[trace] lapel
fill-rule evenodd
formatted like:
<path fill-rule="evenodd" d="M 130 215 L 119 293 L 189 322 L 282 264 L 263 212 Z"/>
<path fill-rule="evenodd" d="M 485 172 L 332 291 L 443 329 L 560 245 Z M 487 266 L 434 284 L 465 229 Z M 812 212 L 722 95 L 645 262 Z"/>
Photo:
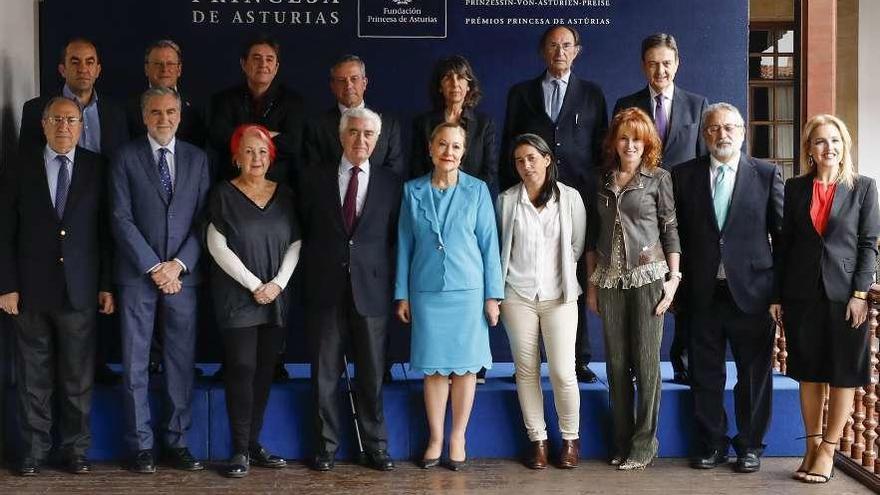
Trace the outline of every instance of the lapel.
<path fill-rule="evenodd" d="M 185 147 L 180 145 L 179 138 L 175 142 L 174 158 L 175 162 L 175 173 L 173 191 L 181 191 L 186 190 L 190 181 L 191 169 L 189 165 L 191 162 L 189 151 Z M 173 193 L 171 200 L 173 202 L 179 195 Z"/>
<path fill-rule="evenodd" d="M 413 181 L 413 198 L 416 202 L 417 209 L 429 224 L 433 232 L 439 237 L 441 236 L 440 228 L 433 200 L 430 182 L 431 178 L 431 174 L 429 173 Z"/>
<path fill-rule="evenodd" d="M 644 111 L 647 115 L 653 119 L 653 103 L 651 100 L 651 96 L 650 91 L 648 87 L 646 87 L 637 95 L 636 102 L 636 106 L 640 109 Z"/>
<path fill-rule="evenodd" d="M 825 231 L 825 235 L 827 235 L 837 222 L 835 220 L 840 216 L 842 207 L 848 202 L 849 196 L 854 193 L 845 184 L 837 183 L 834 194 L 828 220 Z M 812 188 L 810 188 L 811 194 L 812 192 Z M 809 212 L 809 206 L 807 210 Z"/>
<path fill-rule="evenodd" d="M 33 163 L 35 168 L 32 172 L 36 174 L 36 184 L 39 190 L 43 191 L 43 202 L 48 211 L 51 212 L 52 217 L 56 217 L 54 206 L 52 202 L 51 195 L 48 184 L 46 168 L 42 150 L 45 148 L 41 148 L 41 152 L 33 155 Z"/>
<path fill-rule="evenodd" d="M 544 104 L 544 95 L 542 87 L 542 81 L 546 73 L 546 71 L 537 78 L 533 80 L 529 86 L 529 95 L 527 99 L 528 103 L 533 106 L 532 111 L 533 115 L 541 115 L 546 122 L 553 123 L 550 119 L 546 112 Z M 568 99 L 568 95 L 567 93 L 561 109 L 565 110 L 565 103 Z M 562 115 L 562 111 L 560 111 L 560 116 Z"/>
<path fill-rule="evenodd" d="M 164 189 L 161 184 L 161 180 L 157 168 L 158 166 L 153 156 L 149 142 L 145 136 L 141 141 L 137 151 L 140 157 L 140 162 L 149 178 L 153 186 L 165 204 L 168 205 L 169 199 Z"/>
<path fill-rule="evenodd" d="M 92 171 L 86 159 L 83 159 L 84 151 L 79 147 L 74 156 L 74 164 L 72 168 L 71 183 L 69 189 L 68 197 L 64 209 L 65 216 L 74 209 L 72 208 L 85 190 L 87 185 L 90 181 L 88 176 Z M 44 173 L 45 175 L 45 168 L 43 168 Z"/>
<path fill-rule="evenodd" d="M 731 223 L 733 218 L 737 216 L 739 211 L 743 209 L 740 205 L 744 205 L 749 202 L 747 195 L 752 188 L 752 183 L 757 173 L 752 161 L 743 154 L 740 157 L 730 204 L 725 222 L 725 228 Z"/>
<path fill-rule="evenodd" d="M 355 223 L 352 234 L 354 236 L 362 222 L 366 219 L 366 215 L 372 210 L 371 205 L 376 201 L 376 196 L 381 196 L 381 192 L 376 192 L 377 189 L 381 188 L 380 183 L 381 179 L 378 175 L 377 169 L 377 165 L 370 163 L 369 178 L 365 200 L 362 210 Z M 341 218 L 341 205 L 340 207 L 340 220 Z"/>
<path fill-rule="evenodd" d="M 561 122 L 569 116 L 573 111 L 578 102 L 582 101 L 581 92 L 581 88 L 579 80 L 572 71 L 569 75 L 569 79 L 562 105 L 557 122 Z"/>
<path fill-rule="evenodd" d="M 444 223 L 442 226 L 442 235 L 444 239 L 448 238 L 448 234 L 451 227 L 449 227 L 455 223 L 455 219 L 466 211 L 469 205 L 476 205 L 476 189 L 477 181 L 463 171 L 459 170 L 458 183 L 449 204 L 447 215 Z M 430 187 L 429 194 L 433 202 L 433 195 L 430 195 Z"/>
<path fill-rule="evenodd" d="M 714 231 L 720 235 L 721 231 L 718 227 L 717 217 L 714 210 L 714 204 L 710 185 L 711 177 L 711 160 L 707 155 L 704 159 L 696 174 L 696 186 L 698 193 L 701 197 L 697 199 L 697 209 L 701 201 L 708 212 L 707 216 Z"/>
<path fill-rule="evenodd" d="M 347 237 L 344 221 L 342 214 L 342 203 L 340 198 L 338 178 L 338 172 L 339 162 L 335 167 L 329 166 L 320 168 L 316 173 L 320 174 L 319 180 L 322 184 L 321 186 L 327 191 L 323 194 L 319 193 L 319 197 L 325 195 L 333 199 L 331 200 L 335 214 L 331 214 L 335 228 L 343 235 Z"/>
<path fill-rule="evenodd" d="M 683 92 L 676 87 L 673 91 L 672 103 L 670 117 L 667 129 L 667 138 L 664 144 L 664 150 L 668 150 L 677 137 L 677 132 L 682 126 L 682 116 L 686 103 Z"/>

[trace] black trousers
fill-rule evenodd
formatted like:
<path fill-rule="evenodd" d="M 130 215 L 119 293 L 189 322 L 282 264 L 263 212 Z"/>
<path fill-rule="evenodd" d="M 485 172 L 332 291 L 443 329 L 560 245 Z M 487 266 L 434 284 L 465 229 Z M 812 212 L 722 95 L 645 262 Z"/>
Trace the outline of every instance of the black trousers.
<path fill-rule="evenodd" d="M 233 453 L 246 453 L 250 447 L 259 445 L 259 439 L 273 376 L 278 350 L 284 341 L 285 327 L 263 325 L 254 327 L 223 329 L 221 333 L 225 349 L 225 367 L 224 378 L 226 389 L 226 405 L 230 425 Z"/>
<path fill-rule="evenodd" d="M 688 348 L 690 337 L 689 333 L 690 315 L 685 309 L 678 309 L 675 314 L 674 336 L 670 346 L 670 352 L 669 350 L 671 364 L 675 372 L 688 371 Z"/>
<path fill-rule="evenodd" d="M 775 335 L 774 326 L 768 312 L 753 314 L 744 313 L 737 307 L 724 283 L 720 283 L 716 286 L 711 304 L 705 308 L 692 308 L 690 342 L 691 387 L 694 401 L 697 449 L 706 454 L 716 447 L 725 451 L 728 446 L 727 423 L 723 397 L 726 378 L 726 345 L 729 341 L 737 371 L 737 382 L 734 388 L 735 416 L 738 434 L 731 440 L 738 454 L 748 449 L 763 449 L 763 440 L 769 425 L 772 397 L 772 369 L 771 356 Z"/>
<path fill-rule="evenodd" d="M 385 425 L 382 395 L 382 382 L 385 360 L 385 347 L 388 316 L 363 316 L 356 311 L 350 290 L 344 296 L 336 306 L 308 308 L 306 314 L 306 328 L 312 344 L 312 375 L 317 433 L 317 452 L 334 453 L 338 447 L 341 428 L 339 387 L 344 364 L 343 355 L 347 352 L 348 360 L 354 362 L 356 371 L 353 385 L 356 392 L 359 423 L 365 451 L 387 450 L 387 433 Z"/>
<path fill-rule="evenodd" d="M 89 423 L 94 373 L 96 329 L 96 308 L 82 311 L 66 310 L 45 312 L 23 311 L 13 319 L 16 329 L 18 406 L 22 447 L 21 456 L 45 461 L 52 447 L 53 406 L 57 397 L 59 417 L 56 425 L 60 439 L 59 451 L 62 457 L 84 456 L 90 444 L 91 438 Z"/>

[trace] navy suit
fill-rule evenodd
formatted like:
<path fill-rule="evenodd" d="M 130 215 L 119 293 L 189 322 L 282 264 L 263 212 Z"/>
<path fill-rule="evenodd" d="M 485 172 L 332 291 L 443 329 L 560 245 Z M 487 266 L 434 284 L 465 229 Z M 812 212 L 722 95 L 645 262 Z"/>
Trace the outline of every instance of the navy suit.
<path fill-rule="evenodd" d="M 123 375 L 127 428 L 126 441 L 133 451 L 153 449 L 153 441 L 147 397 L 149 348 L 156 318 L 165 336 L 163 352 L 169 415 L 163 419 L 164 443 L 169 448 L 185 447 L 185 434 L 190 424 L 190 401 L 193 377 L 193 357 L 195 342 L 196 286 L 200 281 L 199 259 L 201 252 L 196 223 L 206 202 L 210 182 L 207 156 L 203 151 L 177 139 L 174 152 L 176 170 L 172 196 L 168 197 L 160 181 L 157 164 L 147 138 L 143 137 L 124 146 L 116 156 L 111 168 L 112 228 L 117 250 L 114 279 L 119 288 L 119 309 L 123 342 Z M 148 272 L 157 263 L 179 259 L 188 270 L 180 275 L 184 287 L 176 295 L 163 295 L 151 280 Z"/>
<path fill-rule="evenodd" d="M 679 233 L 682 247 L 682 302 L 691 314 L 690 351 L 690 371 L 697 429 L 697 447 L 707 454 L 716 448 L 726 452 L 728 446 L 726 417 L 723 404 L 725 377 L 726 345 L 729 341 L 737 369 L 737 383 L 734 389 L 736 420 L 738 433 L 732 442 L 739 455 L 749 450 L 761 451 L 763 438 L 769 424 L 772 394 L 771 355 L 776 331 L 767 311 L 774 295 L 775 280 L 771 240 L 778 244 L 782 223 L 783 187 L 780 169 L 772 164 L 742 155 L 739 161 L 731 201 L 723 228 L 718 228 L 710 185 L 710 160 L 708 156 L 680 165 L 672 171 Z M 723 264 L 726 279 L 718 279 L 719 263 Z"/>

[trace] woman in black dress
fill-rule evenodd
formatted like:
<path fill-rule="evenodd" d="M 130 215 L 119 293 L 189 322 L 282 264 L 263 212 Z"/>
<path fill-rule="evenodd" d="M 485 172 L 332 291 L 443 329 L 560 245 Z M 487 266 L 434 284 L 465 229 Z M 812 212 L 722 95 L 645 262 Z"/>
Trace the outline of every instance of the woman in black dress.
<path fill-rule="evenodd" d="M 232 437 L 233 455 L 223 474 L 230 477 L 244 477 L 248 472 L 250 464 L 273 468 L 285 467 L 285 460 L 270 454 L 258 443 L 278 350 L 282 344 L 286 329 L 287 293 L 285 289 L 298 261 L 301 243 L 295 215 L 293 193 L 289 187 L 266 179 L 266 173 L 275 157 L 275 149 L 269 130 L 259 125 L 244 124 L 234 131 L 230 145 L 233 162 L 240 173 L 232 180 L 219 183 L 212 193 L 208 208 L 206 235 L 208 250 L 214 261 L 211 288 L 225 350 L 225 367 L 226 403 Z"/>

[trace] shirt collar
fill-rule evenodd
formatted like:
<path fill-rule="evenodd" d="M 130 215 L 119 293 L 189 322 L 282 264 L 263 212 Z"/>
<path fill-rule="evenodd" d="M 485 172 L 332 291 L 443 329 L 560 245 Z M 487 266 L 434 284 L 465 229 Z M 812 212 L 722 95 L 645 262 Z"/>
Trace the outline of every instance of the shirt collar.
<path fill-rule="evenodd" d="M 527 189 L 523 183 L 521 183 L 521 188 L 519 202 L 523 204 L 531 204 L 531 200 L 529 199 Z M 555 204 L 557 200 L 554 193 L 545 205 L 549 207 L 551 204 Z"/>
<path fill-rule="evenodd" d="M 544 82 L 547 84 L 552 84 L 553 81 L 558 79 L 548 71 L 545 71 Z M 571 76 L 571 70 L 568 70 L 562 77 L 558 78 L 563 84 L 567 87 L 569 80 Z"/>
<path fill-rule="evenodd" d="M 355 166 L 347 160 L 343 153 L 338 171 L 340 175 L 343 174 L 350 174 L 350 170 Z M 362 172 L 369 174 L 370 165 L 369 160 L 367 160 L 359 166 Z"/>
<path fill-rule="evenodd" d="M 672 100 L 673 95 L 674 91 L 674 83 L 670 83 L 662 92 L 664 100 Z M 656 91 L 649 83 L 648 87 L 650 94 L 652 103 L 656 100 L 656 96 L 661 93 Z"/>
<path fill-rule="evenodd" d="M 363 101 L 358 105 L 353 107 L 347 107 L 337 102 L 337 106 L 340 112 L 340 114 L 345 113 L 345 111 L 352 109 L 361 109 L 366 108 L 365 105 L 365 100 L 361 100 Z"/>
<path fill-rule="evenodd" d="M 738 169 L 738 164 L 740 159 L 741 153 L 738 149 L 734 156 L 727 162 L 722 162 L 717 159 L 712 155 L 710 153 L 710 166 L 713 173 L 722 165 L 726 165 L 735 173 Z"/>
<path fill-rule="evenodd" d="M 55 151 L 47 144 L 44 149 L 44 153 L 43 154 L 45 162 L 49 162 L 55 160 L 56 155 L 62 155 L 67 157 L 71 166 L 74 162 L 76 147 L 74 146 L 68 153 L 62 154 Z"/>
<path fill-rule="evenodd" d="M 78 98 L 72 91 L 66 83 L 62 90 L 62 95 L 67 98 L 73 100 L 81 109 L 86 108 L 90 108 L 96 105 L 98 100 L 98 96 L 97 91 L 93 88 L 92 92 L 92 96 L 90 102 L 84 108 L 81 104 Z"/>
<path fill-rule="evenodd" d="M 147 138 L 151 148 L 153 155 L 155 156 L 160 148 L 166 148 L 174 156 L 176 141 L 176 137 L 172 137 L 171 141 L 166 145 L 162 145 L 157 142 L 153 137 L 147 134 Z"/>

